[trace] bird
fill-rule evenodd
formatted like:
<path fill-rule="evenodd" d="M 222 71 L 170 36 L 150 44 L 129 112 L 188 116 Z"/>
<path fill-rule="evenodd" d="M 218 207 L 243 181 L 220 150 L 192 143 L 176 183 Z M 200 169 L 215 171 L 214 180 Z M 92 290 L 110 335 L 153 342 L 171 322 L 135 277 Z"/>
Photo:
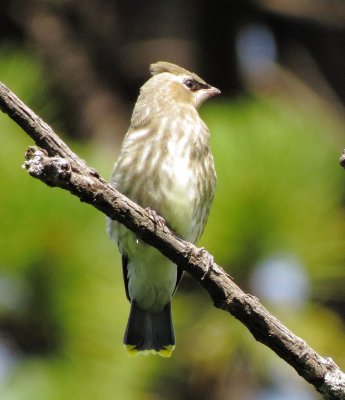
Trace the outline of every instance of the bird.
<path fill-rule="evenodd" d="M 160 61 L 150 65 L 151 76 L 142 86 L 132 114 L 130 126 L 125 136 L 111 175 L 110 182 L 117 190 L 144 208 L 151 210 L 156 220 L 163 221 L 176 235 L 195 244 L 203 232 L 214 196 L 216 184 L 216 175 L 213 156 L 210 147 L 210 131 L 199 115 L 198 108 L 206 99 L 220 94 L 220 90 L 210 85 L 194 73 L 174 64 L 164 61 Z M 130 313 L 124 336 L 123 343 L 130 355 L 145 354 L 158 354 L 163 357 L 170 357 L 175 347 L 175 337 L 172 320 L 171 303 L 172 297 L 183 274 L 182 270 L 157 250 L 145 243 L 122 224 L 107 218 L 107 231 L 110 238 L 117 244 L 122 257 L 122 265 L 126 296 L 130 303 Z"/>

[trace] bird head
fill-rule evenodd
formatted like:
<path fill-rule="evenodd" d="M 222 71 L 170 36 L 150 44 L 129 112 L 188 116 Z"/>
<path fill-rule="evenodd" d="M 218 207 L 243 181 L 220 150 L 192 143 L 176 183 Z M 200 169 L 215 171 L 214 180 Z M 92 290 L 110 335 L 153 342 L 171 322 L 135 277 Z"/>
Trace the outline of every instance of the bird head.
<path fill-rule="evenodd" d="M 162 114 L 166 115 L 171 112 L 174 115 L 181 113 L 186 116 L 186 107 L 194 111 L 207 99 L 213 96 L 220 94 L 220 90 L 208 84 L 196 74 L 174 64 L 160 61 L 151 65 L 150 70 L 153 76 L 141 87 L 139 96 L 133 111 L 131 122 L 132 129 L 144 126 L 150 124 L 152 120 L 159 118 Z"/>
<path fill-rule="evenodd" d="M 208 98 L 217 95 L 221 93 L 220 90 L 208 84 L 196 74 L 176 65 L 166 62 L 160 61 L 151 65 L 150 70 L 153 76 L 148 82 L 155 86 L 157 93 L 161 93 L 162 89 L 165 93 L 165 98 L 171 101 L 175 100 L 181 103 L 185 103 L 190 104 L 197 108 Z"/>

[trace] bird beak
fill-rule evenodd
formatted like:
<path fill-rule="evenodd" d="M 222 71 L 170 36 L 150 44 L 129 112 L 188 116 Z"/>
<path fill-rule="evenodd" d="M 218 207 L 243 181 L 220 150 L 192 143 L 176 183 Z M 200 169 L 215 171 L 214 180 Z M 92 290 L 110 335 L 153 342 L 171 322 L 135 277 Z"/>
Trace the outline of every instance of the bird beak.
<path fill-rule="evenodd" d="M 205 85 L 202 89 L 195 92 L 194 96 L 195 100 L 195 105 L 197 109 L 203 102 L 209 98 L 220 94 L 221 92 L 220 90 L 216 88 L 211 86 L 212 85 L 205 84 Z"/>
<path fill-rule="evenodd" d="M 209 86 L 209 88 L 207 90 L 207 98 L 212 97 L 218 95 L 222 94 L 221 93 L 221 91 L 215 87 Z"/>

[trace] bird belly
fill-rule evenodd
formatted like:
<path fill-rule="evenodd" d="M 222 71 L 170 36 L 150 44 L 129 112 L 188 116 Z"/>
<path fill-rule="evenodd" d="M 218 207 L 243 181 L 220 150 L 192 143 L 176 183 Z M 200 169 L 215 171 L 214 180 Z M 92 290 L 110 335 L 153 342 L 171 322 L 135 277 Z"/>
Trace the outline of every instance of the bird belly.
<path fill-rule="evenodd" d="M 149 310 L 153 312 L 160 312 L 171 300 L 172 295 L 176 286 L 177 278 L 177 269 L 175 265 L 154 248 L 139 241 L 137 244 L 138 255 L 129 259 L 128 268 L 128 285 L 129 295 L 131 299 L 135 299 L 139 307 L 145 310 Z"/>
<path fill-rule="evenodd" d="M 135 234 L 117 222 L 107 218 L 107 228 L 109 236 L 118 243 L 121 254 L 126 254 L 128 259 L 127 270 L 127 280 L 129 296 L 131 300 L 136 300 L 138 306 L 144 310 L 149 310 L 153 312 L 160 312 L 170 301 L 176 286 L 177 278 L 177 266 L 164 256 L 156 249 L 148 245 L 137 238 Z"/>

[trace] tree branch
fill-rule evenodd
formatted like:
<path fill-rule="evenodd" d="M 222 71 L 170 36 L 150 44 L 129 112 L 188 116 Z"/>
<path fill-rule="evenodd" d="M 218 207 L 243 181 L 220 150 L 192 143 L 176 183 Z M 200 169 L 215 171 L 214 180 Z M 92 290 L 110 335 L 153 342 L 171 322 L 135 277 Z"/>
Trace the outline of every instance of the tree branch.
<path fill-rule="evenodd" d="M 345 168 L 345 149 L 344 149 L 339 160 L 340 166 L 343 166 L 341 167 Z"/>
<path fill-rule="evenodd" d="M 82 201 L 90 204 L 111 218 L 123 224 L 140 238 L 155 247 L 176 264 L 189 273 L 207 290 L 216 307 L 223 309 L 237 318 L 248 328 L 256 340 L 266 345 L 295 369 L 300 376 L 310 383 L 327 399 L 345 399 L 345 375 L 331 359 L 322 357 L 317 353 L 303 340 L 291 332 L 278 320 L 266 310 L 254 296 L 244 293 L 224 270 L 213 261 L 213 257 L 206 251 L 187 242 L 178 237 L 164 225 L 158 224 L 150 211 L 142 208 L 121 194 L 66 146 L 50 127 L 22 102 L 4 85 L 0 83 L 0 108 L 14 120 L 35 142 L 41 149 L 30 147 L 27 152 L 24 166 L 31 176 L 39 179 L 48 185 L 62 188 L 77 196 Z"/>

